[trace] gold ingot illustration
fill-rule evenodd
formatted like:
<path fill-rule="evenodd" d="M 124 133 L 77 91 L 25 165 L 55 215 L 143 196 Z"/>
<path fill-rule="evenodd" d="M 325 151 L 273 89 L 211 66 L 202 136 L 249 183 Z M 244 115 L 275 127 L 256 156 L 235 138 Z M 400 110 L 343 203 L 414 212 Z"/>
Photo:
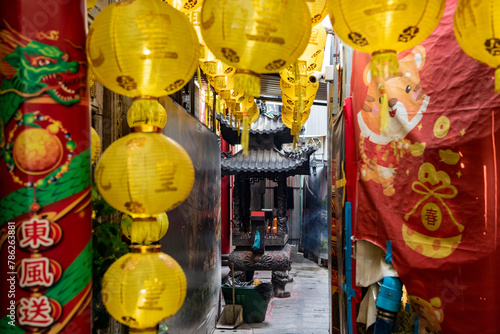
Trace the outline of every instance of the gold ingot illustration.
<path fill-rule="evenodd" d="M 460 154 L 452 151 L 449 149 L 445 150 L 439 150 L 439 155 L 441 160 L 447 164 L 450 165 L 456 165 L 460 159 Z"/>
<path fill-rule="evenodd" d="M 412 155 L 416 157 L 421 156 L 424 152 L 426 145 L 426 143 L 421 143 L 415 142 L 414 144 L 410 145 L 410 148 L 409 148 Z"/>

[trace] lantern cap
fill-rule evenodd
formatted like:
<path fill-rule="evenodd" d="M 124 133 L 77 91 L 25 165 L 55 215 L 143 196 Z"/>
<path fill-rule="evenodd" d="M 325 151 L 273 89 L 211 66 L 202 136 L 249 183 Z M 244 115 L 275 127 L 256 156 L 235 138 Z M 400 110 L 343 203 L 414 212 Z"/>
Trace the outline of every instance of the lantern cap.
<path fill-rule="evenodd" d="M 152 133 L 161 133 L 161 128 L 153 125 L 145 124 L 143 125 L 136 126 L 131 128 L 131 132 L 135 132 Z"/>
<path fill-rule="evenodd" d="M 150 334 L 157 334 L 157 331 L 155 327 L 149 328 L 136 328 L 130 327 L 129 329 L 129 333 L 133 333 Z"/>
<path fill-rule="evenodd" d="M 136 217 L 138 218 L 133 218 L 131 219 L 135 222 L 156 222 L 157 220 L 157 218 L 153 217 L 144 217 L 146 218 Z"/>
<path fill-rule="evenodd" d="M 235 87 L 234 91 L 238 93 L 242 93 L 258 97 L 260 94 L 260 74 L 248 70 L 244 70 L 238 69 L 235 73 L 234 79 Z"/>
<path fill-rule="evenodd" d="M 156 253 L 160 253 L 161 251 L 161 246 L 159 245 L 132 245 L 128 247 L 131 249 L 131 253 L 149 254 Z"/>

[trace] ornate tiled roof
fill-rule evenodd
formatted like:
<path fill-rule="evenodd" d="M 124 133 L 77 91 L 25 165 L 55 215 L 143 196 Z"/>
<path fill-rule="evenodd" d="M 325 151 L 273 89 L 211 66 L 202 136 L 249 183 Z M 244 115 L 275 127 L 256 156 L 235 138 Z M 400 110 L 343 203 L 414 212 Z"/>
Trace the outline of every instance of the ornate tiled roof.
<path fill-rule="evenodd" d="M 281 149 L 281 145 L 285 143 L 293 143 L 293 137 L 290 133 L 290 129 L 285 126 L 281 120 L 281 116 L 275 115 L 273 119 L 260 113 L 258 120 L 251 124 L 251 128 L 249 131 L 250 138 L 261 135 L 273 135 L 275 144 L 278 149 Z M 234 123 L 231 124 L 229 120 L 218 114 L 216 118 L 220 121 L 221 127 L 221 134 L 225 141 L 232 145 L 240 144 L 240 137 L 238 134 L 238 127 L 236 127 Z M 241 134 L 242 128 L 241 124 L 239 133 Z"/>
<path fill-rule="evenodd" d="M 242 150 L 228 157 L 223 154 L 221 161 L 222 175 L 229 175 L 244 174 L 249 176 L 262 177 L 273 177 L 278 175 L 284 173 L 288 176 L 299 175 L 310 175 L 309 163 L 311 154 L 315 152 L 317 148 L 309 147 L 300 151 L 291 153 L 284 153 L 275 148 L 259 149 L 250 147 L 248 156 L 243 155 Z"/>

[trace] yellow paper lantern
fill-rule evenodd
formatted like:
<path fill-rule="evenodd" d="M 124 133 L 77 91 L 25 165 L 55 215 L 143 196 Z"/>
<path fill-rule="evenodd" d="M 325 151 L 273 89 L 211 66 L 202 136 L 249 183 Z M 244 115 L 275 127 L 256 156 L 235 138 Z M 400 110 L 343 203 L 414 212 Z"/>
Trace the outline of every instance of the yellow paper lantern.
<path fill-rule="evenodd" d="M 87 0 L 87 13 L 90 13 L 91 11 L 94 7 L 97 1 L 98 0 Z"/>
<path fill-rule="evenodd" d="M 100 154 L 101 147 L 101 143 L 99 135 L 93 127 L 91 127 L 91 164 L 94 164 L 97 160 Z"/>
<path fill-rule="evenodd" d="M 97 165 L 95 173 L 97 186 L 100 193 L 109 204 L 115 208 L 130 215 L 134 218 L 144 218 L 151 217 L 172 209 L 181 203 L 190 193 L 194 179 L 194 170 L 189 156 L 183 148 L 173 140 L 159 133 L 155 132 L 134 132 L 113 142 L 102 155 Z M 159 128 L 151 126 L 154 131 Z M 147 124 L 143 128 L 148 128 Z"/>
<path fill-rule="evenodd" d="M 255 109 L 249 113 L 249 122 L 250 124 L 255 122 L 256 121 L 257 121 L 260 116 L 260 110 L 256 104 L 254 102 L 254 106 L 251 108 Z"/>
<path fill-rule="evenodd" d="M 205 43 L 217 58 L 236 68 L 235 81 L 235 91 L 255 96 L 260 94 L 260 73 L 274 73 L 284 68 L 287 64 L 292 63 L 300 56 L 307 46 L 311 30 L 311 26 L 309 10 L 304 0 L 293 0 L 285 1 L 277 0 L 255 1 L 223 0 L 205 0 L 202 10 L 202 19 L 201 30 Z"/>
<path fill-rule="evenodd" d="M 283 80 L 280 80 L 280 87 L 282 96 L 282 103 L 291 107 L 295 106 L 298 100 L 298 96 L 296 94 L 296 86 L 287 82 Z M 317 92 L 319 88 L 319 82 L 311 83 L 307 80 L 307 84 L 305 86 L 305 92 L 303 98 L 304 105 L 304 109 L 310 109 L 314 102 Z"/>
<path fill-rule="evenodd" d="M 368 0 L 353 1 L 349 0 L 329 0 L 330 12 L 330 18 L 334 31 L 345 43 L 362 52 L 373 53 L 384 51 L 400 52 L 411 48 L 418 44 L 428 37 L 438 24 L 445 9 L 445 0 L 426 1 L 412 0 L 401 1 L 385 0 L 376 1 Z"/>
<path fill-rule="evenodd" d="M 307 0 L 306 3 L 309 9 L 311 18 L 311 22 L 313 26 L 320 24 L 323 19 L 325 18 L 328 13 L 327 0 Z"/>
<path fill-rule="evenodd" d="M 455 36 L 461 48 L 468 56 L 489 66 L 495 68 L 495 92 L 500 93 L 500 40 L 498 37 L 498 31 L 495 30 L 496 23 L 500 22 L 500 14 L 498 10 L 494 10 L 498 4 L 492 0 L 479 1 L 472 6 L 469 1 L 460 0 L 457 5 L 454 18 L 454 28 Z"/>
<path fill-rule="evenodd" d="M 290 129 L 292 129 L 293 123 L 294 122 L 293 113 L 292 113 L 287 110 L 285 112 L 282 108 L 282 121 L 284 125 Z M 308 119 L 310 115 L 310 109 L 308 109 L 303 112 L 301 120 L 300 127 L 304 126 Z"/>
<path fill-rule="evenodd" d="M 397 53 L 412 48 L 428 37 L 439 23 L 445 8 L 445 0 L 426 1 L 414 0 L 401 1 L 385 0 L 376 1 L 368 0 L 353 1 L 349 0 L 328 0 L 329 12 L 331 23 L 336 34 L 342 41 L 355 49 L 363 52 L 372 53 L 371 64 L 371 76 L 379 84 L 381 96 L 381 129 L 386 128 L 389 120 L 387 95 L 385 91 L 385 77 L 398 75 L 398 62 Z"/>
<path fill-rule="evenodd" d="M 230 76 L 234 78 L 235 69 L 232 65 L 228 65 L 217 59 L 215 59 L 210 61 L 200 62 L 200 67 L 209 78 L 210 76 L 210 83 L 212 86 L 223 87 L 226 85 L 226 77 Z"/>
<path fill-rule="evenodd" d="M 211 60 L 215 58 L 204 42 L 201 32 L 201 6 L 199 8 L 190 12 L 185 13 L 188 19 L 196 31 L 200 48 L 199 59 L 200 65 L 207 60 Z"/>
<path fill-rule="evenodd" d="M 180 12 L 187 13 L 191 12 L 200 8 L 203 3 L 203 0 L 162 0 L 162 1 L 167 3 L 172 6 L 176 9 L 180 11 Z"/>
<path fill-rule="evenodd" d="M 142 219 L 138 218 L 132 220 L 129 216 L 123 215 L 121 223 L 121 230 L 124 235 L 134 243 L 143 244 L 150 244 L 159 241 L 166 233 L 169 226 L 169 222 L 167 214 L 163 212 L 159 215 L 155 217 Z"/>
<path fill-rule="evenodd" d="M 316 71 L 321 71 L 324 57 L 324 49 L 326 42 L 326 29 L 321 25 L 315 25 L 312 29 L 308 45 L 305 50 L 299 58 L 298 61 L 300 75 L 308 78 L 310 76 Z M 294 64 L 291 64 L 279 72 L 281 78 L 291 84 L 295 84 Z"/>
<path fill-rule="evenodd" d="M 111 265 L 104 275 L 102 283 L 102 298 L 107 311 L 117 320 L 135 330 L 147 330 L 156 333 L 155 328 L 158 323 L 176 313 L 183 304 L 186 294 L 186 280 L 184 272 L 178 263 L 170 256 L 160 252 L 160 245 L 154 246 L 131 246 L 131 252 L 121 257 Z"/>
<path fill-rule="evenodd" d="M 259 109 L 254 101 L 252 96 L 247 96 L 240 102 L 236 102 L 236 107 L 233 113 L 237 121 L 244 121 L 245 113 L 248 118 L 249 123 L 252 123 L 252 120 L 256 121 L 255 115 L 259 115 Z"/>
<path fill-rule="evenodd" d="M 107 88 L 117 93 L 131 97 L 146 96 L 152 96 L 157 97 L 173 93 L 179 90 L 189 81 L 197 67 L 199 52 L 196 33 L 186 16 L 167 4 L 157 0 L 136 0 L 115 2 L 106 7 L 95 19 L 89 29 L 87 40 L 87 58 L 99 81 Z"/>

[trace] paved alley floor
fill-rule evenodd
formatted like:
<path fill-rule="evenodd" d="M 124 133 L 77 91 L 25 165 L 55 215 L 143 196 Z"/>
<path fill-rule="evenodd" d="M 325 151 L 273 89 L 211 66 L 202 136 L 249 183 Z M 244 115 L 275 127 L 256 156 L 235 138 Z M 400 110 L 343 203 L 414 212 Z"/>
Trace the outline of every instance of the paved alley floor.
<path fill-rule="evenodd" d="M 293 246 L 292 251 L 292 266 L 289 274 L 294 281 L 286 285 L 286 290 L 291 293 L 291 297 L 287 298 L 273 298 L 269 304 L 264 322 L 258 323 L 242 324 L 235 330 L 216 330 L 214 334 L 242 333 L 247 334 L 325 334 L 329 333 L 329 323 L 330 311 L 328 269 L 320 266 L 314 262 L 304 258 L 302 253 L 297 253 L 297 246 Z M 254 278 L 258 278 L 264 281 L 271 281 L 271 271 L 263 271 L 261 272 L 256 272 Z"/>

